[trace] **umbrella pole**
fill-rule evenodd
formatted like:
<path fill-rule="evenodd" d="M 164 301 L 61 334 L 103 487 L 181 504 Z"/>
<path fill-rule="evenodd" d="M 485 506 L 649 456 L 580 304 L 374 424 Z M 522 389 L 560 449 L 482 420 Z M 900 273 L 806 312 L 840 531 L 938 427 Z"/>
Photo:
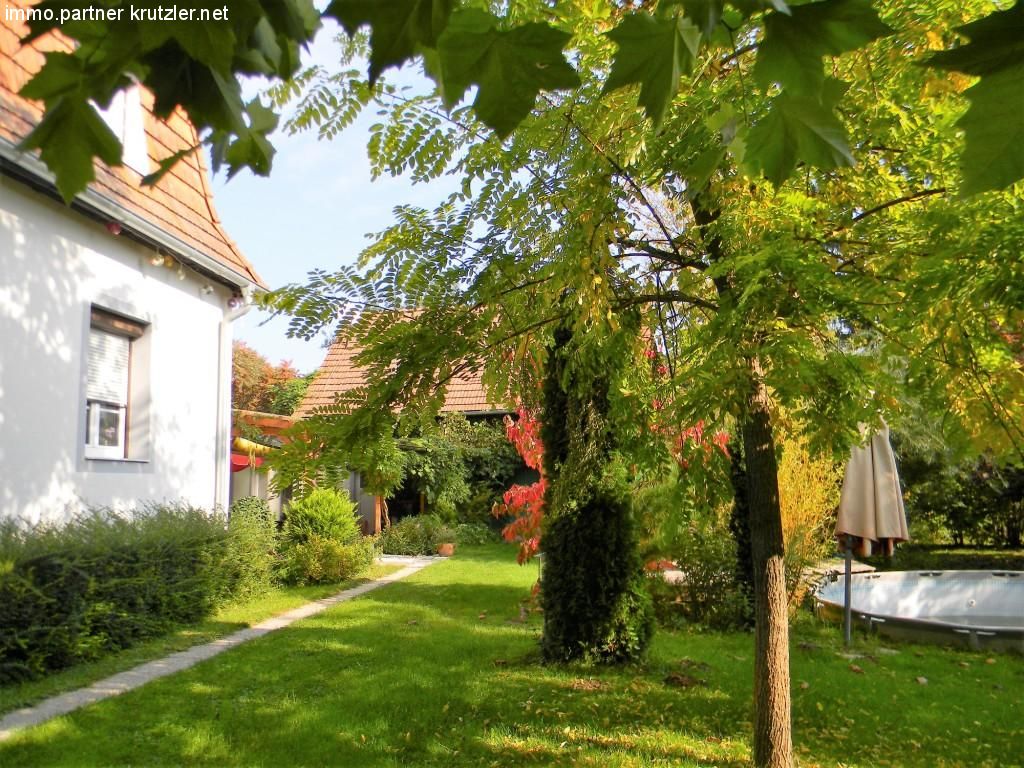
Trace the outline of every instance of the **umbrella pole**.
<path fill-rule="evenodd" d="M 851 603 L 852 595 L 851 586 L 852 564 L 852 537 L 848 534 L 844 536 L 845 544 L 845 577 L 844 600 L 844 640 L 846 648 L 851 645 L 852 621 L 852 608 Z"/>

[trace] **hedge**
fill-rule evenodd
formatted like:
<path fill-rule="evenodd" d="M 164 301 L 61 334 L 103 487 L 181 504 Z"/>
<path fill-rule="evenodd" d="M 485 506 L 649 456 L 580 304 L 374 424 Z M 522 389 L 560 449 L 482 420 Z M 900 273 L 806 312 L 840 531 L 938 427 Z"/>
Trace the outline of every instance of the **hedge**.
<path fill-rule="evenodd" d="M 0 683 L 35 677 L 128 646 L 144 638 L 162 634 L 175 625 L 198 620 L 209 614 L 226 595 L 224 555 L 228 537 L 224 517 L 186 506 L 161 505 L 145 509 L 128 518 L 106 510 L 92 510 L 59 529 L 49 527 L 19 528 L 9 523 L 0 532 Z"/>

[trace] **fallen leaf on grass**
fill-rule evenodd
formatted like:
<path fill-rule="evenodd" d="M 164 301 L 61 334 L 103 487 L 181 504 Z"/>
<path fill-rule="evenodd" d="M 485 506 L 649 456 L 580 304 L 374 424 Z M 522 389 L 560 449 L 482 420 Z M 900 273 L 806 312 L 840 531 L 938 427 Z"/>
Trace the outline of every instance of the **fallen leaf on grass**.
<path fill-rule="evenodd" d="M 849 664 L 849 670 L 856 674 L 864 674 L 863 668 L 856 664 Z"/>
<path fill-rule="evenodd" d="M 677 687 L 688 688 L 706 685 L 706 681 L 689 676 L 690 675 L 672 672 L 664 680 L 665 684 Z"/>
<path fill-rule="evenodd" d="M 928 680 L 926 677 L 922 676 L 918 676 L 917 678 L 916 676 L 916 682 L 921 685 L 926 685 L 928 684 Z"/>
<path fill-rule="evenodd" d="M 985 663 L 991 665 L 996 663 L 996 659 L 991 657 L 985 659 Z"/>
<path fill-rule="evenodd" d="M 802 690 L 806 690 L 810 687 L 809 683 L 805 681 L 801 681 L 799 685 L 799 686 Z"/>
<path fill-rule="evenodd" d="M 492 663 L 496 666 L 507 666 L 508 662 L 507 660 L 503 659 L 495 659 Z"/>
<path fill-rule="evenodd" d="M 961 668 L 969 668 L 970 666 L 969 662 L 963 661 L 959 661 L 958 664 Z"/>
<path fill-rule="evenodd" d="M 478 615 L 478 620 L 483 620 L 487 618 L 487 612 L 483 612 Z"/>
<path fill-rule="evenodd" d="M 578 679 L 573 680 L 570 684 L 570 688 L 573 690 L 590 692 L 600 690 L 605 687 L 601 681 L 590 679 Z"/>
<path fill-rule="evenodd" d="M 409 625 L 417 625 L 419 621 L 415 620 L 410 620 L 406 623 Z"/>

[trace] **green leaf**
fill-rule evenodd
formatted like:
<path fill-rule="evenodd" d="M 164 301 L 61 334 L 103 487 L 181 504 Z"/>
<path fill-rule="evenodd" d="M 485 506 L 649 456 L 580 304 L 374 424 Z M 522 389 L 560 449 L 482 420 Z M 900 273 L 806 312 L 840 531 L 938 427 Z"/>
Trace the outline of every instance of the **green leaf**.
<path fill-rule="evenodd" d="M 699 28 L 706 39 L 710 39 L 715 31 L 722 17 L 724 10 L 724 0 L 675 0 L 675 3 L 682 5 L 685 15 Z"/>
<path fill-rule="evenodd" d="M 154 186 L 182 159 L 196 151 L 200 145 L 196 145 L 179 150 L 159 161 L 157 170 L 143 177 L 141 183 L 144 186 Z"/>
<path fill-rule="evenodd" d="M 764 25 L 764 38 L 759 47 L 754 72 L 756 81 L 765 89 L 777 83 L 789 92 L 816 95 L 825 81 L 821 60 L 824 55 L 837 55 L 858 48 L 875 39 L 892 33 L 891 29 L 880 20 L 871 0 L 824 0 L 820 2 L 791 7 L 789 16 L 777 12 L 766 15 Z"/>
<path fill-rule="evenodd" d="M 823 170 L 855 165 L 847 140 L 845 130 L 831 108 L 838 99 L 839 88 L 826 88 L 826 105 L 806 97 L 783 93 L 773 99 L 768 114 L 752 127 L 746 139 L 745 161 L 756 171 L 760 171 L 776 186 L 781 185 L 792 173 L 799 161 Z"/>
<path fill-rule="evenodd" d="M 657 19 L 647 14 L 630 14 L 615 28 L 606 34 L 618 46 L 609 75 L 604 87 L 604 93 L 635 83 L 641 86 L 639 101 L 655 125 L 660 125 L 678 88 L 680 77 L 692 70 L 700 40 L 700 30 L 685 17 Z"/>
<path fill-rule="evenodd" d="M 228 164 L 228 179 L 232 177 L 244 167 L 249 167 L 256 174 L 265 176 L 269 175 L 275 150 L 266 137 L 276 129 L 278 122 L 278 115 L 271 109 L 264 106 L 257 97 L 245 106 L 249 124 L 249 128 L 226 148 L 223 158 Z"/>
<path fill-rule="evenodd" d="M 370 84 L 374 83 L 386 68 L 401 65 L 419 52 L 421 48 L 435 48 L 441 34 L 449 22 L 454 0 L 333 0 L 324 13 L 338 20 L 350 36 L 365 24 L 372 28 L 369 74 Z"/>
<path fill-rule="evenodd" d="M 687 181 L 687 196 L 692 198 L 706 188 L 712 175 L 724 159 L 726 151 L 725 147 L 711 147 L 703 152 L 683 174 Z"/>
<path fill-rule="evenodd" d="M 45 63 L 42 69 L 22 87 L 19 94 L 25 98 L 46 101 L 70 92 L 77 91 L 82 85 L 84 77 L 84 65 L 81 59 L 69 53 L 52 51 L 45 54 Z"/>
<path fill-rule="evenodd" d="M 153 111 L 157 117 L 166 119 L 179 104 L 185 106 L 194 125 L 200 129 L 207 126 L 240 134 L 247 130 L 243 115 L 244 107 L 240 94 L 240 86 L 236 78 L 225 78 L 217 72 L 189 59 L 185 59 L 175 56 L 164 47 L 145 59 L 151 68 L 147 83 L 153 91 L 155 97 Z"/>
<path fill-rule="evenodd" d="M 1009 9 L 996 12 L 956 30 L 969 38 L 970 42 L 952 50 L 936 53 L 926 63 L 934 68 L 958 71 L 981 77 L 980 81 L 963 93 L 972 103 L 957 125 L 965 130 L 966 146 L 961 158 L 964 182 L 960 192 L 964 195 L 1006 187 L 1024 177 L 1024 3 L 1019 2 Z"/>
<path fill-rule="evenodd" d="M 42 159 L 56 177 L 56 185 L 65 202 L 69 202 L 94 179 L 93 157 L 97 157 L 110 166 L 121 164 L 121 145 L 117 138 L 92 106 L 83 100 L 66 97 L 60 97 L 48 106 L 45 117 L 22 142 L 21 147 L 27 150 L 40 148 Z"/>
<path fill-rule="evenodd" d="M 779 12 L 788 14 L 790 11 L 788 4 L 782 0 L 731 0 L 730 4 L 742 13 L 745 19 L 755 13 L 769 8 L 773 8 Z"/>
<path fill-rule="evenodd" d="M 1007 10 L 995 12 L 979 20 L 958 28 L 957 32 L 968 38 L 970 42 L 948 51 L 937 52 L 926 61 L 929 67 L 958 71 L 972 75 L 983 76 L 1016 66 L 1024 56 L 1024 2 L 1019 1 Z"/>
<path fill-rule="evenodd" d="M 266 0 L 255 6 L 264 12 L 275 30 L 282 35 L 282 39 L 286 39 L 298 42 L 309 41 L 321 26 L 320 14 L 313 0 Z"/>
<path fill-rule="evenodd" d="M 984 77 L 964 93 L 972 105 L 957 124 L 966 133 L 966 144 L 961 160 L 964 180 L 960 193 L 965 196 L 988 190 L 1005 188 L 1024 177 L 1024 59 L 1017 66 L 1004 69 Z"/>
<path fill-rule="evenodd" d="M 225 76 L 230 76 L 233 56 L 236 44 L 235 36 L 229 24 L 225 22 L 210 22 L 198 23 L 188 20 L 177 22 L 148 22 L 139 24 L 140 39 L 145 49 L 156 49 L 173 40 L 190 58 L 207 66 Z"/>
<path fill-rule="evenodd" d="M 579 76 L 567 62 L 562 51 L 572 36 L 546 24 L 530 23 L 507 30 L 498 30 L 498 18 L 480 10 L 468 9 L 454 14 L 438 42 L 438 54 L 441 76 L 439 84 L 447 108 L 451 109 L 472 84 L 478 87 L 474 108 L 478 118 L 504 139 L 530 113 L 540 91 L 577 87 Z"/>

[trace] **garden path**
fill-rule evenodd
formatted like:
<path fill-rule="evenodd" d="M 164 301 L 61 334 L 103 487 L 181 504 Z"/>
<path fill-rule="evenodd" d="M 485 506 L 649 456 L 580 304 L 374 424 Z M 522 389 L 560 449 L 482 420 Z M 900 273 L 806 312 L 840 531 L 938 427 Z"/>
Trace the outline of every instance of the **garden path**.
<path fill-rule="evenodd" d="M 339 603 L 344 602 L 411 575 L 437 561 L 437 557 L 414 557 L 385 555 L 379 558 L 380 562 L 405 565 L 401 570 L 345 590 L 335 595 L 312 602 L 216 640 L 184 650 L 101 680 L 87 687 L 51 697 L 32 707 L 16 710 L 0 719 L 0 741 L 4 741 L 18 730 L 39 724 L 93 703 L 137 688 L 151 681 L 189 668 L 198 663 L 244 643 L 290 625 L 296 621 L 315 615 Z"/>

